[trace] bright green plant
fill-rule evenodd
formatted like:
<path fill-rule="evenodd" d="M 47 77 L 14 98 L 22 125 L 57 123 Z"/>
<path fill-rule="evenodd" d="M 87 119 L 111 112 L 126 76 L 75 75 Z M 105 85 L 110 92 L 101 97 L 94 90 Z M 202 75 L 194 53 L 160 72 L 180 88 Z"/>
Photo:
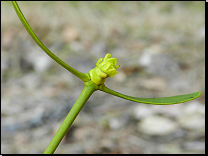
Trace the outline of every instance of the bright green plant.
<path fill-rule="evenodd" d="M 194 99 L 200 96 L 201 92 L 189 93 L 191 94 L 179 95 L 170 97 L 156 98 L 141 98 L 125 95 L 107 88 L 104 83 L 106 78 L 115 76 L 118 72 L 117 69 L 120 65 L 116 65 L 118 60 L 115 58 L 111 58 L 111 54 L 106 54 L 103 60 L 101 57 L 97 62 L 95 68 L 89 71 L 89 73 L 83 73 L 76 70 L 65 63 L 55 55 L 40 41 L 31 28 L 26 20 L 19 7 L 16 1 L 11 1 L 17 14 L 22 23 L 28 32 L 37 44 L 55 61 L 76 76 L 81 79 L 84 83 L 84 87 L 82 91 L 77 100 L 60 127 L 43 154 L 53 154 L 56 149 L 64 136 L 81 110 L 84 105 L 94 91 L 99 90 L 119 97 L 128 100 L 140 103 L 159 105 L 163 105 L 176 104 L 186 102 Z"/>

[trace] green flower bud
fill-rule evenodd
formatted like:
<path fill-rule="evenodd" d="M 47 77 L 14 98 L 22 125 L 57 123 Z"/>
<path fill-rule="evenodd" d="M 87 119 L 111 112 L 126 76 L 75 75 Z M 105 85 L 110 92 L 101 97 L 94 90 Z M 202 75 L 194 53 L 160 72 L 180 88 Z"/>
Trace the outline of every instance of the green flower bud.
<path fill-rule="evenodd" d="M 91 82 L 92 80 L 95 84 L 99 85 L 104 83 L 105 82 L 105 78 L 110 77 L 116 76 L 115 75 L 119 72 L 115 70 L 120 66 L 115 64 L 117 63 L 117 58 L 111 58 L 111 54 L 107 53 L 105 57 L 104 58 L 104 59 L 101 58 L 97 61 L 96 66 L 95 68 L 89 71 L 90 76 L 91 78 Z"/>

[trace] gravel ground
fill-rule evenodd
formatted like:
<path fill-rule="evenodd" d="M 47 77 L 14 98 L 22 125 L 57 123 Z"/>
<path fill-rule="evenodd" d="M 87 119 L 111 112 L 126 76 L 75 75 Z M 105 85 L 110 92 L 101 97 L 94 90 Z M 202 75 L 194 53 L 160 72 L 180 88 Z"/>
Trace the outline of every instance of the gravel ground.
<path fill-rule="evenodd" d="M 55 153 L 91 153 L 98 154 L 102 153 L 161 154 L 186 154 L 205 153 L 205 56 L 205 2 L 200 2 L 17 2 L 35 33 L 45 45 L 66 63 L 82 72 L 87 72 L 95 66 L 96 61 L 107 53 L 111 53 L 113 57 L 117 58 L 120 65 L 119 72 L 116 76 L 106 80 L 106 86 L 121 93 L 139 97 L 163 97 L 189 93 L 198 91 L 202 92 L 200 97 L 192 101 L 181 104 L 167 106 L 149 105 L 141 104 L 121 99 L 99 91 L 95 92 L 90 98 L 57 149 Z M 69 72 L 53 61 L 38 47 L 28 34 L 18 18 L 10 2 L 1 2 L 1 133 L 1 154 L 43 153 L 49 143 L 79 95 L 83 87 L 83 83 Z"/>

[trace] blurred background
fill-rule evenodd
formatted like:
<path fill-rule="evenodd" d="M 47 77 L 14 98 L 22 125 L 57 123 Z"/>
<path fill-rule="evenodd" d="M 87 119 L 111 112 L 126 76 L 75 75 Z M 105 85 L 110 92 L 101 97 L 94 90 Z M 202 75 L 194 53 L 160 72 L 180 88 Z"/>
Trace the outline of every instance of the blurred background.
<path fill-rule="evenodd" d="M 201 97 L 189 102 L 166 106 L 141 104 L 129 101 L 98 91 L 93 94 L 85 105 L 61 143 L 55 153 L 137 153 L 142 154 L 155 153 L 159 154 L 168 153 L 205 153 L 205 51 L 205 2 L 199 2 L 18 2 L 19 6 L 28 22 L 41 41 L 55 54 L 65 62 L 77 70 L 86 73 L 93 68 L 99 58 L 104 57 L 106 53 L 110 53 L 113 57 L 118 59 L 119 73 L 114 77 L 106 79 L 106 86 L 121 93 L 139 97 L 161 97 L 192 93 L 198 91 L 202 92 Z M 12 153 L 43 153 L 81 92 L 84 83 L 55 62 L 41 50 L 29 35 L 18 18 L 11 2 L 1 2 L 1 133 L 1 154 Z"/>

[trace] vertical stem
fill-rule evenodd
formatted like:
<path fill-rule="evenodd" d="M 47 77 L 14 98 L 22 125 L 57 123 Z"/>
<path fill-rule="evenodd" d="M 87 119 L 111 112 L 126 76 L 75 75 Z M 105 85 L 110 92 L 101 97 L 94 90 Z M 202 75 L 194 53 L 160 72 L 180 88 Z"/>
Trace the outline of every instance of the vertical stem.
<path fill-rule="evenodd" d="M 90 81 L 91 82 L 86 82 L 84 87 L 80 95 L 77 100 L 73 106 L 65 119 L 55 135 L 50 143 L 46 149 L 44 153 L 45 154 L 53 154 L 56 149 L 60 143 L 62 139 L 67 132 L 70 127 L 77 116 L 86 102 L 95 90 L 97 90 L 97 86 L 93 83 Z"/>

